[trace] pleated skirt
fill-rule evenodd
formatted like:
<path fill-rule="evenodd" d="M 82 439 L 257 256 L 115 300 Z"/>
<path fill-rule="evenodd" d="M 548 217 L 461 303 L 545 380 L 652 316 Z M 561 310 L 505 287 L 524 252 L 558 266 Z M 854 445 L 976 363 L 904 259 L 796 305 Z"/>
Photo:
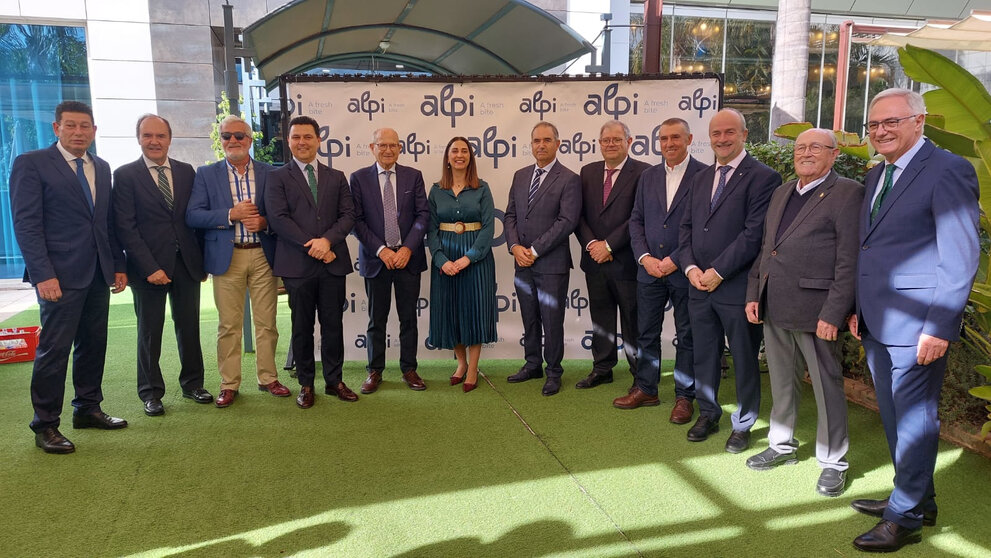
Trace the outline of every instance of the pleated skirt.
<path fill-rule="evenodd" d="M 495 270 L 493 257 L 490 250 L 484 259 L 472 264 L 453 277 L 445 275 L 438 267 L 431 265 L 430 316 L 428 343 L 437 348 L 453 349 L 457 345 L 473 345 L 497 342 L 495 283 Z M 439 231 L 439 238 L 443 250 L 452 262 L 463 256 L 471 247 L 478 233 L 474 231 L 459 234 L 448 231 Z"/>

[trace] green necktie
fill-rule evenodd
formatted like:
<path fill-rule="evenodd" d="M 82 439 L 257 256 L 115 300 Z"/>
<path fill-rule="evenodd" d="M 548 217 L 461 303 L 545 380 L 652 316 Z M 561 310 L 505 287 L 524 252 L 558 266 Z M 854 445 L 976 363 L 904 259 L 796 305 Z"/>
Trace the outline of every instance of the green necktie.
<path fill-rule="evenodd" d="M 893 187 L 893 176 L 896 166 L 893 164 L 887 164 L 885 168 L 885 173 L 881 191 L 876 198 L 871 211 L 871 223 L 872 225 L 878 213 L 884 199 Z"/>
<path fill-rule="evenodd" d="M 318 203 L 317 182 L 313 166 L 311 164 L 307 164 L 305 168 L 307 172 L 308 178 L 308 183 L 315 202 Z"/>

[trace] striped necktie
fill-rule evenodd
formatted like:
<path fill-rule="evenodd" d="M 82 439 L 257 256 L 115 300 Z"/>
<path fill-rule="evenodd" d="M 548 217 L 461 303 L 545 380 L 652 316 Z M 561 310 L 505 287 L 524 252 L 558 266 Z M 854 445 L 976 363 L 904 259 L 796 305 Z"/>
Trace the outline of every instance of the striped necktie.
<path fill-rule="evenodd" d="M 532 203 L 535 196 L 538 190 L 540 183 L 540 179 L 544 172 L 547 172 L 543 169 L 537 168 L 535 172 L 535 175 L 529 189 L 528 196 L 528 206 Z"/>
<path fill-rule="evenodd" d="M 159 190 L 160 190 L 165 200 L 167 205 L 170 210 L 174 209 L 174 200 L 166 171 L 167 167 L 165 166 L 156 166 L 158 174 L 157 182 Z"/>

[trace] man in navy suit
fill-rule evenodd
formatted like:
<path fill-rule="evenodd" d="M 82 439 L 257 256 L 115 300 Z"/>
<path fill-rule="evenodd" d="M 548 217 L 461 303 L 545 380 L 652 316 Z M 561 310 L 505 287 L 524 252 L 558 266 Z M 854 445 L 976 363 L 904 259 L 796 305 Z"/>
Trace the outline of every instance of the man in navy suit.
<path fill-rule="evenodd" d="M 361 393 L 370 394 L 378 389 L 385 366 L 386 342 L 386 328 L 394 288 L 400 327 L 400 369 L 403 380 L 411 390 L 421 391 L 427 388 L 417 373 L 418 336 L 416 306 L 420 293 L 421 273 L 427 269 L 424 240 L 430 215 L 422 175 L 418 169 L 396 164 L 401 148 L 397 132 L 387 127 L 374 131 L 370 147 L 377 163 L 351 174 L 350 186 L 355 208 L 355 222 L 354 233 L 360 242 L 359 257 L 359 273 L 365 280 L 365 288 L 369 303 L 369 321 L 367 331 L 368 376 L 361 386 Z"/>
<path fill-rule="evenodd" d="M 681 118 L 671 118 L 660 124 L 659 139 L 664 161 L 641 174 L 629 227 L 631 244 L 638 263 L 637 308 L 650 310 L 638 312 L 638 353 L 635 386 L 627 395 L 614 400 L 613 405 L 623 410 L 659 404 L 658 389 L 660 374 L 661 335 L 665 309 L 670 300 L 673 309 L 676 337 L 674 379 L 675 403 L 669 420 L 676 424 L 686 424 L 694 414 L 695 385 L 693 367 L 693 341 L 688 310 L 688 280 L 679 270 L 677 255 L 680 222 L 687 206 L 688 192 L 695 174 L 707 166 L 688 155 L 688 149 L 693 139 L 688 123 Z"/>
<path fill-rule="evenodd" d="M 861 339 L 874 382 L 878 404 L 895 470 L 893 491 L 886 500 L 854 500 L 851 506 L 863 513 L 883 518 L 874 528 L 855 539 L 854 546 L 866 551 L 893 551 L 921 540 L 921 525 L 935 525 L 937 514 L 933 478 L 940 425 L 938 407 L 949 342 L 958 340 L 963 312 L 979 262 L 978 215 L 979 184 L 972 164 L 937 147 L 923 137 L 926 109 L 922 96 L 906 89 L 888 89 L 877 95 L 869 105 L 867 128 L 871 143 L 886 161 L 869 172 L 865 180 L 866 192 L 860 219 L 860 245 L 856 285 L 857 313 L 849 318 L 850 331 Z"/>
<path fill-rule="evenodd" d="M 76 448 L 59 430 L 69 355 L 73 348 L 74 428 L 120 429 L 127 426 L 126 420 L 108 416 L 101 410 L 110 292 L 121 293 L 127 285 L 124 257 L 114 234 L 111 194 L 111 171 L 106 162 L 88 153 L 96 132 L 91 107 L 78 101 L 65 101 L 56 107 L 53 129 L 58 141 L 48 148 L 20 154 L 14 161 L 10 179 L 10 193 L 15 232 L 26 266 L 24 279 L 36 288 L 40 309 L 41 330 L 31 381 L 31 396 L 35 415 L 29 426 L 35 433 L 35 444 L 48 453 L 71 453 Z"/>
<path fill-rule="evenodd" d="M 326 394 L 335 396 L 344 401 L 357 401 L 358 397 L 342 380 L 342 368 L 344 357 L 343 334 L 343 306 L 345 302 L 345 276 L 353 271 L 346 239 L 355 223 L 353 200 L 344 174 L 316 160 L 320 140 L 318 123 L 309 116 L 297 116 L 290 121 L 289 144 L 293 159 L 284 166 L 271 173 L 265 199 L 268 221 L 277 238 L 273 273 L 282 278 L 288 292 L 292 318 L 292 347 L 301 388 L 296 403 L 301 408 L 310 408 L 314 403 L 315 368 L 313 338 L 315 314 L 319 314 L 321 333 L 321 356 Z"/>
<path fill-rule="evenodd" d="M 134 309 L 137 319 L 137 390 L 147 416 L 164 415 L 165 382 L 159 365 L 165 316 L 166 296 L 170 303 L 180 361 L 179 382 L 183 396 L 205 405 L 214 399 L 203 387 L 204 370 L 199 331 L 200 286 L 204 277 L 201 246 L 195 232 L 185 224 L 185 213 L 194 177 L 194 169 L 188 164 L 168 157 L 172 133 L 167 119 L 146 113 L 137 120 L 136 133 L 143 155 L 137 160 L 115 170 L 113 196 L 117 235 L 125 251 L 128 275 L 134 299 Z"/>
<path fill-rule="evenodd" d="M 189 226 L 202 230 L 204 237 L 204 270 L 213 275 L 213 292 L 219 319 L 217 338 L 217 358 L 221 384 L 215 405 L 221 409 L 233 403 L 241 384 L 242 340 L 246 295 L 250 297 L 255 336 L 257 388 L 277 397 L 289 397 L 291 391 L 279 382 L 275 359 L 275 353 L 278 340 L 277 311 L 278 279 L 271 273 L 276 241 L 268 227 L 264 203 L 265 186 L 272 166 L 252 159 L 249 154 L 253 140 L 251 126 L 238 116 L 228 114 L 219 125 L 221 143 L 225 156 L 224 160 L 198 168 L 186 213 L 186 221 Z"/>
<path fill-rule="evenodd" d="M 758 415 L 760 399 L 758 356 L 761 334 L 760 326 L 748 322 L 745 312 L 746 293 L 749 271 L 760 250 L 766 213 L 772 193 L 782 182 L 781 176 L 749 155 L 744 149 L 748 129 L 743 115 L 734 109 L 722 109 L 709 122 L 709 138 L 717 163 L 695 175 L 689 201 L 681 225 L 678 260 L 689 281 L 689 310 L 693 335 L 694 365 L 699 417 L 687 434 L 687 440 L 695 442 L 704 441 L 717 430 L 722 411 L 717 399 L 721 373 L 721 358 L 726 338 L 733 358 L 738 406 L 732 417 L 732 432 L 724 448 L 731 453 L 740 453 L 749 447 L 750 431 Z"/>
<path fill-rule="evenodd" d="M 547 378 L 541 392 L 545 397 L 559 393 L 563 371 L 565 304 L 572 261 L 568 239 L 577 225 L 581 209 L 581 184 L 579 176 L 557 161 L 556 157 L 560 142 L 557 127 L 548 122 L 538 122 L 531 131 L 531 146 L 536 163 L 517 170 L 513 179 L 504 221 L 506 243 L 515 260 L 515 286 L 524 328 L 524 349 L 526 362 L 518 372 L 508 377 L 509 382 L 514 383 L 542 377 L 542 363 L 546 361 Z"/>
<path fill-rule="evenodd" d="M 580 265 L 586 276 L 589 299 L 589 312 L 592 322 L 592 344 L 593 370 L 575 385 L 579 390 L 613 382 L 613 368 L 618 363 L 616 315 L 618 308 L 622 330 L 623 347 L 631 374 L 636 377 L 637 308 L 636 304 L 637 264 L 630 244 L 629 221 L 640 175 L 651 165 L 628 157 L 632 137 L 626 124 L 613 120 L 605 123 L 600 130 L 599 144 L 604 160 L 585 165 L 580 172 L 583 202 L 581 217 L 575 233 L 583 249 Z"/>

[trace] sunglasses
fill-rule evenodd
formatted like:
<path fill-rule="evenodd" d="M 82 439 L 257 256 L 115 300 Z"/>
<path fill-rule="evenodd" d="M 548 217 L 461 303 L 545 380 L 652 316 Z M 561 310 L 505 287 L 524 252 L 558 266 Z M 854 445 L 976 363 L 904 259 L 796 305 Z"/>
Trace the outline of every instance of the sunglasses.
<path fill-rule="evenodd" d="M 248 137 L 248 134 L 241 132 L 224 132 L 220 134 L 222 139 L 225 141 L 229 141 L 233 136 L 237 141 L 241 141 Z"/>

